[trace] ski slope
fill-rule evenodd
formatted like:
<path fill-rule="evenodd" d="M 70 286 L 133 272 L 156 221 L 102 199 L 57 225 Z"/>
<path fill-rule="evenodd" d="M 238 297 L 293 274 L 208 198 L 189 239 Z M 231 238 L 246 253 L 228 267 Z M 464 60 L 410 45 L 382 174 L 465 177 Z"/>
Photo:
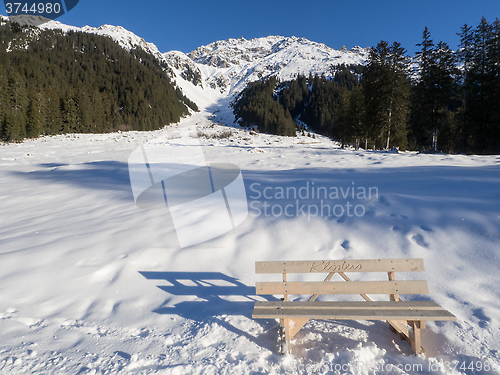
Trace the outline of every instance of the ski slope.
<path fill-rule="evenodd" d="M 0 146 L 0 200 L 2 209 L 0 235 L 0 374 L 371 374 L 375 373 L 418 374 L 498 373 L 500 286 L 498 275 L 500 248 L 500 156 L 429 155 L 342 149 L 326 138 L 303 136 L 286 138 L 254 133 L 214 123 L 211 112 L 203 111 L 162 130 L 149 133 L 134 132 L 99 135 L 69 135 L 48 137 Z M 254 261 L 261 260 L 352 259 L 356 258 L 423 257 L 427 270 L 421 277 L 429 281 L 430 297 L 457 316 L 458 322 L 430 323 L 421 336 L 429 357 L 412 356 L 409 345 L 395 336 L 384 322 L 348 321 L 312 321 L 292 340 L 292 357 L 276 355 L 277 321 L 251 319 L 255 290 Z M 249 217 L 235 229 L 205 243 L 181 249 L 168 211 L 143 211 L 134 204 L 126 161 L 133 150 L 148 140 L 163 142 L 165 146 L 190 147 L 181 129 L 195 125 L 207 162 L 232 162 L 242 169 L 249 206 Z M 294 197 L 280 197 L 277 193 L 282 186 L 300 188 L 313 185 L 346 190 L 350 188 L 373 188 L 371 197 L 330 199 L 327 204 L 363 206 L 363 215 L 315 215 L 307 209 L 322 204 L 315 196 L 300 198 L 298 203 L 307 207 L 289 216 L 277 213 L 288 204 L 296 204 Z"/>

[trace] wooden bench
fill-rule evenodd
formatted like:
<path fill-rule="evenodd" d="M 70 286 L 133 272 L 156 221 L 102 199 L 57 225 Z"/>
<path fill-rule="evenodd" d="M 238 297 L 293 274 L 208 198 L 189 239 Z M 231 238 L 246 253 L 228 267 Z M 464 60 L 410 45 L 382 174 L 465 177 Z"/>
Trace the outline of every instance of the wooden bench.
<path fill-rule="evenodd" d="M 253 318 L 264 319 L 280 319 L 280 354 L 290 353 L 290 339 L 311 319 L 356 320 L 386 320 L 397 335 L 409 343 L 413 354 L 426 353 L 421 345 L 420 330 L 425 328 L 426 321 L 455 321 L 456 317 L 433 301 L 404 301 L 400 299 L 399 294 L 429 294 L 427 281 L 423 280 L 396 281 L 395 272 L 408 272 L 425 271 L 423 259 L 377 259 L 367 260 L 282 261 L 255 262 L 256 274 L 267 274 L 282 273 L 282 282 L 256 282 L 256 295 L 282 295 L 281 301 L 256 301 L 252 315 Z M 346 274 L 355 272 L 383 272 L 388 274 L 388 281 L 352 281 Z M 328 273 L 324 281 L 308 281 L 296 282 L 287 280 L 288 274 Z M 360 294 L 364 301 L 315 301 L 319 295 L 344 295 Z M 374 301 L 366 294 L 389 294 L 389 301 Z M 308 301 L 289 301 L 289 295 L 312 295 Z M 339 275 L 344 281 L 330 281 L 335 274 Z"/>

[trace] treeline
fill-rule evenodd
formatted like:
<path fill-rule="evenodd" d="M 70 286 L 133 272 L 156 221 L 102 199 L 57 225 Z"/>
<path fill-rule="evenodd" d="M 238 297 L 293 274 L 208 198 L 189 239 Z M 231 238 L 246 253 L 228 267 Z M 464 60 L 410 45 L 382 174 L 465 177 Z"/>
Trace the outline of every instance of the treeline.
<path fill-rule="evenodd" d="M 500 153 L 500 20 L 489 24 L 484 17 L 475 29 L 464 24 L 459 34 L 461 39 L 458 50 L 453 52 L 445 42 L 434 43 L 428 29 L 424 30 L 419 52 L 412 58 L 408 57 L 405 49 L 398 42 L 390 43 L 382 41 L 372 48 L 366 66 L 343 66 L 333 67 L 332 78 L 320 77 L 299 77 L 293 81 L 279 84 L 269 79 L 261 83 L 266 89 L 265 94 L 257 92 L 258 83 L 244 90 L 235 106 L 235 114 L 244 126 L 257 126 L 260 131 L 268 131 L 262 124 L 262 119 L 268 118 L 265 108 L 272 108 L 273 113 L 283 113 L 307 125 L 310 129 L 338 140 L 344 145 L 378 149 L 391 149 L 395 147 L 403 150 L 436 151 L 470 153 Z M 276 131 L 277 123 L 272 133 L 283 134 Z M 292 134 L 287 125 L 287 135 Z"/>
<path fill-rule="evenodd" d="M 93 34 L 74 32 L 65 33 L 49 30 L 45 31 L 35 28 L 21 28 L 18 24 L 7 22 L 0 26 L 0 137 L 6 141 L 19 141 L 27 137 L 33 138 L 43 134 L 58 134 L 71 132 L 86 133 L 97 133 L 121 130 L 154 130 L 176 121 L 188 113 L 187 105 L 197 111 L 196 105 L 188 100 L 171 82 L 164 65 L 153 56 L 139 49 L 127 52 L 110 38 Z"/>

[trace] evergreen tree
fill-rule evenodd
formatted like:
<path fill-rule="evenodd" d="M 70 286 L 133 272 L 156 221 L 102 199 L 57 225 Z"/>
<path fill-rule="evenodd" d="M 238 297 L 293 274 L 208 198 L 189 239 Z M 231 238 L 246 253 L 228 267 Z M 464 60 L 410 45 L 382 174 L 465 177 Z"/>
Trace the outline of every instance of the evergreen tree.
<path fill-rule="evenodd" d="M 436 47 L 430 37 L 429 29 L 425 28 L 423 35 L 423 42 L 417 45 L 422 47 L 421 51 L 417 54 L 417 59 L 419 67 L 418 74 L 418 79 L 413 88 L 412 112 L 413 128 L 413 133 L 417 136 L 419 145 L 421 149 L 428 147 L 437 152 L 438 147 L 438 136 L 440 131 L 448 121 L 448 110 L 452 100 L 454 85 L 455 68 L 454 55 L 446 43 L 440 41 Z"/>
<path fill-rule="evenodd" d="M 490 105 L 492 104 L 490 100 L 490 92 L 491 64 L 489 50 L 489 42 L 492 37 L 492 28 L 483 16 L 480 23 L 477 27 L 474 33 L 473 65 L 473 69 L 471 73 L 471 94 L 470 109 L 473 114 L 471 118 L 471 123 L 472 149 L 477 152 L 479 150 L 485 148 L 488 142 L 487 137 L 490 137 Z"/>
<path fill-rule="evenodd" d="M 25 131 L 26 117 L 28 102 L 28 96 L 26 90 L 26 84 L 24 78 L 14 70 L 10 75 L 7 81 L 7 93 L 8 97 L 7 106 L 7 115 L 4 128 L 2 132 L 8 141 L 20 141 L 25 138 L 26 134 Z"/>
<path fill-rule="evenodd" d="M 460 128 L 461 138 L 461 149 L 463 153 L 467 153 L 469 149 L 469 135 L 470 133 L 468 117 L 470 112 L 469 107 L 469 102 L 471 94 L 471 78 L 473 51 L 473 37 L 472 28 L 465 23 L 461 28 L 461 32 L 459 33 L 460 41 L 459 48 L 457 52 L 457 59 L 462 65 L 461 74 L 458 76 L 459 80 L 458 84 L 460 85 L 462 93 L 462 120 Z"/>
<path fill-rule="evenodd" d="M 406 149 L 407 141 L 407 125 L 409 109 L 409 80 L 407 76 L 407 60 L 404 49 L 397 41 L 390 45 L 385 41 L 381 41 L 377 46 L 371 49 L 363 81 L 366 116 L 366 121 L 369 126 L 370 139 L 372 138 L 376 147 L 389 149 L 391 146 Z"/>
<path fill-rule="evenodd" d="M 367 144 L 368 134 L 365 125 L 364 95 L 361 86 L 356 86 L 350 91 L 344 91 L 347 95 L 347 101 L 344 113 L 344 119 L 346 128 L 345 135 L 345 139 L 349 142 L 353 142 L 356 150 L 359 149 L 362 138 L 365 140 L 365 148 Z"/>
<path fill-rule="evenodd" d="M 8 88 L 8 73 L 3 64 L 0 60 L 0 138 L 6 138 L 5 130 L 6 128 L 6 118 L 7 112 L 9 108 L 8 103 L 10 99 L 7 88 Z M 0 59 L 2 55 L 0 50 Z"/>
<path fill-rule="evenodd" d="M 27 111 L 26 136 L 28 138 L 37 138 L 40 134 L 40 119 L 39 110 L 35 100 L 35 95 L 31 93 L 29 103 Z"/>

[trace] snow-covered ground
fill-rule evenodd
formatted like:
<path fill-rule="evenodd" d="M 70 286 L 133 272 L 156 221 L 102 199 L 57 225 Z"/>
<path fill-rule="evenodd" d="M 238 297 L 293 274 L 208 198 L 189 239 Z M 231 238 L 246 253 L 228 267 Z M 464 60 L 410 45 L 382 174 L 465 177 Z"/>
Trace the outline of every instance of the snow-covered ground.
<path fill-rule="evenodd" d="M 0 146 L 0 374 L 106 374 L 123 373 L 186 374 L 362 374 L 385 373 L 485 374 L 500 373 L 500 283 L 499 279 L 500 233 L 500 156 L 432 155 L 345 150 L 322 136 L 287 138 L 253 133 L 216 124 L 202 111 L 176 125 L 151 133 L 130 132 L 101 135 L 63 135 Z M 277 321 L 251 319 L 255 290 L 254 262 L 260 260 L 354 259 L 358 258 L 423 257 L 428 271 L 417 277 L 428 279 L 431 294 L 427 296 L 458 316 L 458 322 L 430 323 L 421 336 L 428 356 L 412 356 L 408 343 L 398 340 L 385 322 L 347 321 L 310 321 L 292 341 L 292 356 L 276 355 Z M 232 162 L 242 169 L 249 205 L 249 216 L 238 228 L 205 243 L 181 249 L 168 211 L 143 211 L 134 204 L 127 165 L 128 155 L 142 143 L 154 139 L 170 144 L 183 145 L 180 129 L 196 124 L 207 162 Z M 350 189 L 372 191 L 372 195 L 322 200 L 311 196 L 312 186 L 342 191 Z M 284 187 L 307 188 L 310 196 L 283 198 L 277 193 Z M 336 208 L 335 214 L 314 214 L 314 209 L 324 203 Z M 283 211 L 287 204 L 305 206 L 294 211 Z M 220 120 L 227 112 L 219 111 Z"/>

